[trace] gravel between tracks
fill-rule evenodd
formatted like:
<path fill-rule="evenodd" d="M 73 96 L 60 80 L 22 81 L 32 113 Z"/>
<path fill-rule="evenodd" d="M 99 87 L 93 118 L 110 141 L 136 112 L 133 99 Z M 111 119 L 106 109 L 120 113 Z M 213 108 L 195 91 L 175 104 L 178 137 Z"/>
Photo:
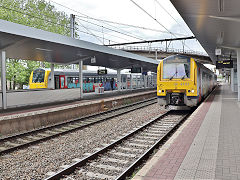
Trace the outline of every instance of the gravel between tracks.
<path fill-rule="evenodd" d="M 73 163 L 72 159 L 84 157 L 84 153 L 89 153 L 94 152 L 96 148 L 102 147 L 103 144 L 111 143 L 111 140 L 115 139 L 120 136 L 130 131 L 134 128 L 148 121 L 152 118 L 159 114 L 161 114 L 166 111 L 161 109 L 158 104 L 155 104 L 126 114 L 92 126 L 87 128 L 70 133 L 47 141 L 36 145 L 1 156 L 0 157 L 0 179 L 8 180 L 33 179 L 41 179 L 46 178 L 46 174 L 51 171 L 55 172 L 55 171 L 59 170 L 59 166 L 66 165 Z"/>

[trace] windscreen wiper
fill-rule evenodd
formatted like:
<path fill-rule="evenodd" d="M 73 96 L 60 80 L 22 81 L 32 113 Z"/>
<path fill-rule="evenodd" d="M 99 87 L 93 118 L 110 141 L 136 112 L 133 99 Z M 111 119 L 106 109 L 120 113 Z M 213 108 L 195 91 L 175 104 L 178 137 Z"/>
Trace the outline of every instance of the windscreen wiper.
<path fill-rule="evenodd" d="M 185 79 L 186 73 L 181 79 L 181 80 Z"/>
<path fill-rule="evenodd" d="M 173 78 L 177 73 L 177 71 L 176 71 L 173 76 L 168 79 L 172 80 Z"/>

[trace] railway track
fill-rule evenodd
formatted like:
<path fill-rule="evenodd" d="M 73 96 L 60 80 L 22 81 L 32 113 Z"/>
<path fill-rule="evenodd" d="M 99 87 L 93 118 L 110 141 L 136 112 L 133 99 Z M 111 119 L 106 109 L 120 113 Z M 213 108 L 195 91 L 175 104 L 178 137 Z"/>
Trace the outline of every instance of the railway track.
<path fill-rule="evenodd" d="M 45 179 L 46 180 L 65 179 L 91 179 L 95 180 L 102 179 L 118 179 L 116 180 L 124 179 L 132 174 L 136 167 L 152 153 L 154 149 L 160 145 L 179 125 L 184 120 L 190 115 L 190 111 L 177 111 L 171 110 L 164 114 L 154 118 L 149 122 L 138 128 L 121 138 L 112 142 L 111 144 L 107 145 L 101 149 L 90 155 L 80 160 L 75 163 L 70 165 Z"/>
<path fill-rule="evenodd" d="M 146 100 L 126 105 L 115 108 L 112 109 L 107 111 L 94 114 L 80 118 L 65 122 L 46 127 L 31 131 L 11 136 L 3 138 L 0 139 L 0 155 L 11 152 L 20 148 L 26 147 L 30 145 L 38 143 L 70 132 L 104 121 L 124 114 L 150 105 L 156 103 L 156 98 L 151 98 Z"/>

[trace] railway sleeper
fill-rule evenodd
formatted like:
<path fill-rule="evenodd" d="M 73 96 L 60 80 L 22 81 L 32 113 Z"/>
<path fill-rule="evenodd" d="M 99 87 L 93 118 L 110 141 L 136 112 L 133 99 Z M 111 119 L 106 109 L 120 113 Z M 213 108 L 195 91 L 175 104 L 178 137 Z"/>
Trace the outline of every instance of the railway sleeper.
<path fill-rule="evenodd" d="M 117 176 L 112 176 L 99 173 L 91 172 L 87 171 L 83 169 L 79 170 L 78 173 L 80 173 L 84 175 L 89 177 L 89 179 L 93 178 L 106 179 L 115 179 L 116 177 Z"/>
<path fill-rule="evenodd" d="M 8 141 L 3 144 L 5 144 L 12 147 L 16 147 L 21 145 L 22 144 L 24 143 L 15 143 Z"/>
<path fill-rule="evenodd" d="M 97 167 L 98 168 L 105 169 L 113 171 L 122 171 L 123 169 L 123 168 L 110 165 L 103 164 L 95 162 L 93 162 L 89 164 L 91 165 L 89 166 Z M 108 162 L 107 160 L 106 162 Z"/>
<path fill-rule="evenodd" d="M 133 153 L 137 152 L 142 151 L 136 148 L 128 147 L 118 147 L 117 150 L 129 152 L 135 152 Z"/>
<path fill-rule="evenodd" d="M 112 158 L 106 158 L 103 157 L 99 159 L 105 161 L 106 161 L 114 163 L 123 164 L 124 165 L 128 163 L 128 161 L 120 159 Z"/>
<path fill-rule="evenodd" d="M 109 152 L 109 154 L 111 154 L 115 156 L 122 157 L 124 157 L 127 158 L 125 157 L 130 158 L 136 158 L 137 155 L 135 154 L 129 153 L 115 152 Z"/>

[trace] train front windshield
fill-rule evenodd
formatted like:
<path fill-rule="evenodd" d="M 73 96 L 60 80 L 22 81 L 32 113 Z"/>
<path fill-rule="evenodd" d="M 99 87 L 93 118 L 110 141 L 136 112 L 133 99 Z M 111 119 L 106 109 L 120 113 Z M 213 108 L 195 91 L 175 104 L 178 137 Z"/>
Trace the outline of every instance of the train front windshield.
<path fill-rule="evenodd" d="M 43 83 L 44 82 L 45 70 L 41 69 L 37 69 L 33 72 L 33 76 L 32 81 L 34 83 Z"/>
<path fill-rule="evenodd" d="M 181 79 L 190 78 L 190 58 L 184 57 L 173 56 L 173 57 L 166 58 L 163 62 L 163 79 Z"/>

